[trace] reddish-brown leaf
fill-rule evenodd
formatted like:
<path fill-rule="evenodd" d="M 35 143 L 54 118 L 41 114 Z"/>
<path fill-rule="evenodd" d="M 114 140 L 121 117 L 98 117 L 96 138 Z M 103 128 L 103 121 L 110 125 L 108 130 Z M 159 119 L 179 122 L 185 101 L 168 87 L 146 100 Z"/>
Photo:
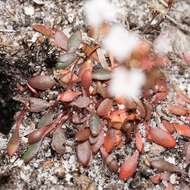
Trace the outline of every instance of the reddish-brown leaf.
<path fill-rule="evenodd" d="M 151 47 L 151 46 L 148 42 L 141 40 L 137 47 L 135 48 L 132 54 L 132 57 L 136 59 L 141 60 L 141 59 L 149 54 Z"/>
<path fill-rule="evenodd" d="M 174 186 L 170 183 L 169 183 L 165 186 L 167 187 L 163 190 L 174 190 Z"/>
<path fill-rule="evenodd" d="M 112 155 L 108 155 L 105 160 L 105 162 L 109 169 L 113 172 L 117 172 L 119 168 L 119 166 L 118 162 Z"/>
<path fill-rule="evenodd" d="M 30 144 L 34 144 L 40 141 L 43 137 L 45 130 L 46 132 L 47 127 L 45 126 L 39 129 L 34 131 L 28 135 L 28 143 Z"/>
<path fill-rule="evenodd" d="M 49 27 L 43 24 L 34 23 L 33 25 L 32 23 L 32 28 L 38 32 L 39 32 L 46 36 L 47 37 L 52 37 L 54 34 L 54 30 L 53 30 Z"/>
<path fill-rule="evenodd" d="M 173 114 L 183 116 L 187 114 L 188 114 L 189 110 L 187 108 L 177 105 L 172 105 L 168 106 L 168 111 Z"/>
<path fill-rule="evenodd" d="M 31 87 L 35 89 L 42 90 L 46 90 L 52 88 L 56 83 L 54 79 L 50 76 L 47 76 L 40 75 L 36 76 L 30 79 L 29 82 L 28 82 Z"/>
<path fill-rule="evenodd" d="M 81 66 L 80 71 L 80 76 L 82 85 L 88 95 L 89 93 L 89 88 L 92 82 L 92 62 L 93 61 L 89 60 L 87 61 Z"/>
<path fill-rule="evenodd" d="M 112 138 L 112 134 L 109 133 L 114 133 L 109 131 L 108 133 L 104 138 L 104 142 L 103 146 L 106 151 L 107 153 L 108 151 L 108 153 L 112 151 L 114 147 L 114 139 Z"/>
<path fill-rule="evenodd" d="M 97 136 L 99 134 L 101 127 L 102 123 L 101 125 L 101 121 L 98 115 L 97 114 L 93 114 L 90 118 L 90 127 L 91 133 L 93 136 Z"/>
<path fill-rule="evenodd" d="M 71 70 L 63 69 L 65 70 L 59 69 L 61 70 L 56 70 L 56 72 L 54 74 L 57 80 L 62 84 L 62 83 L 65 84 L 70 84 L 75 83 L 79 81 L 78 76 L 70 71 Z"/>
<path fill-rule="evenodd" d="M 111 111 L 112 107 L 112 102 L 113 104 L 112 100 L 111 100 L 107 98 L 103 100 L 98 107 L 97 112 L 98 115 L 103 117 L 107 117 Z"/>
<path fill-rule="evenodd" d="M 82 128 L 76 133 L 75 138 L 75 140 L 79 142 L 82 142 L 88 140 L 88 139 L 90 135 L 90 129 L 88 128 Z"/>
<path fill-rule="evenodd" d="M 190 162 L 190 142 L 187 142 L 185 145 L 184 153 L 186 162 L 188 165 Z"/>
<path fill-rule="evenodd" d="M 91 154 L 92 154 L 90 145 L 88 141 L 85 141 L 85 142 L 78 144 L 76 148 L 77 157 L 80 163 L 84 166 L 88 166 L 89 163 L 91 158 Z"/>
<path fill-rule="evenodd" d="M 58 31 L 56 31 L 54 37 L 54 41 L 55 45 L 65 50 L 67 50 L 67 45 L 68 39 L 64 32 Z"/>
<path fill-rule="evenodd" d="M 29 110 L 32 112 L 39 112 L 43 111 L 49 107 L 51 106 L 51 104 L 47 102 L 46 101 L 39 98 L 30 97 L 29 100 Z"/>
<path fill-rule="evenodd" d="M 183 136 L 190 137 L 190 126 L 184 125 L 174 124 L 174 128 L 175 128 L 178 134 Z"/>
<path fill-rule="evenodd" d="M 162 123 L 165 128 L 166 128 L 169 133 L 173 134 L 175 131 L 174 124 L 175 126 L 175 124 L 165 120 L 163 120 Z"/>
<path fill-rule="evenodd" d="M 169 162 L 162 159 L 157 159 L 159 160 L 155 160 L 151 161 L 151 166 L 156 169 L 163 172 L 165 171 L 170 172 L 184 173 L 184 171 L 183 171 L 179 168 L 173 164 Z"/>
<path fill-rule="evenodd" d="M 123 180 L 126 180 L 133 176 L 136 171 L 137 166 L 139 157 L 139 153 L 138 151 L 134 151 L 136 152 L 131 156 L 126 159 L 122 165 L 120 169 L 119 178 Z"/>
<path fill-rule="evenodd" d="M 51 146 L 53 149 L 54 150 L 59 154 L 63 154 L 65 151 L 65 146 L 66 140 L 65 133 L 63 128 L 60 127 L 56 129 L 53 135 L 53 137 L 52 141 Z"/>
<path fill-rule="evenodd" d="M 92 151 L 95 155 L 99 150 L 102 145 L 103 145 L 104 141 L 104 133 L 103 129 L 101 129 L 99 135 L 97 136 L 97 140 L 95 144 L 92 145 Z"/>
<path fill-rule="evenodd" d="M 135 135 L 135 139 L 137 150 L 142 153 L 144 149 L 144 146 L 141 134 L 139 130 L 138 130 Z"/>
<path fill-rule="evenodd" d="M 13 156 L 17 151 L 19 147 L 20 142 L 19 141 L 19 134 L 16 132 L 14 132 L 12 136 L 9 140 L 7 147 L 7 151 L 9 156 Z"/>
<path fill-rule="evenodd" d="M 81 96 L 79 97 L 70 104 L 79 108 L 87 108 L 89 106 L 90 102 L 90 98 L 85 96 Z"/>
<path fill-rule="evenodd" d="M 150 180 L 155 184 L 159 184 L 161 181 L 161 175 L 160 174 L 156 174 L 158 175 L 150 176 Z"/>
<path fill-rule="evenodd" d="M 81 94 L 81 92 L 77 92 L 70 90 L 68 90 L 64 92 L 59 94 L 58 96 L 58 100 L 62 102 L 71 102 L 77 97 Z"/>
<path fill-rule="evenodd" d="M 117 129 L 121 129 L 122 125 L 127 117 L 127 115 L 126 110 L 122 109 L 124 110 L 116 110 L 111 112 L 110 115 L 110 120 L 112 124 L 112 127 Z"/>
<path fill-rule="evenodd" d="M 174 148 L 176 146 L 176 142 L 174 138 L 172 137 L 170 133 L 167 132 L 160 128 L 154 128 L 150 127 L 150 129 L 149 133 L 152 139 L 155 143 L 160 145 L 166 148 Z"/>

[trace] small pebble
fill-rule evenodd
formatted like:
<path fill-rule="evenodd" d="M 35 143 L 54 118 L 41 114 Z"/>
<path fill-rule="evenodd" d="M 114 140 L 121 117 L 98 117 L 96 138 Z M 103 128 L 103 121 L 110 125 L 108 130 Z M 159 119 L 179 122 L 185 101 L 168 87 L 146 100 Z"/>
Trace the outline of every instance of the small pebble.
<path fill-rule="evenodd" d="M 24 7 L 24 14 L 28 16 L 30 16 L 34 15 L 35 11 L 33 6 L 29 5 L 29 6 Z"/>

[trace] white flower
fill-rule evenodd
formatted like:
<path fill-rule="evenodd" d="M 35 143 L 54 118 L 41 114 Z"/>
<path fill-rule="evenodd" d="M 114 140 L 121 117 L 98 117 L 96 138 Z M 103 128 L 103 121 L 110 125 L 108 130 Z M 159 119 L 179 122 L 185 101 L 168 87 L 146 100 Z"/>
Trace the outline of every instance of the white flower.
<path fill-rule="evenodd" d="M 139 38 L 137 34 L 135 33 L 129 32 L 123 27 L 118 25 L 114 25 L 116 26 L 113 26 L 108 34 L 103 41 L 103 45 L 105 49 L 111 53 L 112 53 L 113 56 L 120 61 L 122 61 L 129 57 L 129 56 L 132 52 L 138 45 L 139 41 Z"/>
<path fill-rule="evenodd" d="M 172 51 L 172 47 L 173 39 L 171 38 L 172 34 L 170 33 L 168 32 L 170 31 L 166 31 L 166 32 L 161 33 L 155 40 L 153 44 L 153 48 L 155 52 L 156 53 L 160 55 L 166 55 L 167 53 Z"/>
<path fill-rule="evenodd" d="M 141 89 L 143 85 L 145 82 L 145 76 L 143 72 L 141 70 L 137 69 L 128 70 L 123 67 L 119 67 L 115 69 L 114 70 L 112 74 L 112 78 L 110 82 L 110 87 L 109 85 L 108 90 L 111 96 L 118 97 L 123 97 L 129 99 L 138 99 L 141 94 Z"/>
<path fill-rule="evenodd" d="M 85 2 L 84 8 L 88 24 L 93 26 L 94 27 L 99 27 L 103 22 L 107 22 L 114 21 L 116 18 L 116 11 L 117 13 L 115 6 L 112 4 L 107 0 L 90 0 Z"/>

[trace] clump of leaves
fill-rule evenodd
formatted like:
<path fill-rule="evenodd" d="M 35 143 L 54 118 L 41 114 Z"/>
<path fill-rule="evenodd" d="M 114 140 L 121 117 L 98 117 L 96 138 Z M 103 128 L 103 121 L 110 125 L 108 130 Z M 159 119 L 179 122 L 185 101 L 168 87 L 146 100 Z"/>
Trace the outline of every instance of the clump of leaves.
<path fill-rule="evenodd" d="M 172 148 L 176 146 L 176 140 L 172 135 L 175 131 L 180 135 L 190 137 L 189 126 L 176 124 L 169 127 L 168 121 L 163 121 L 164 125 L 168 131 L 161 128 L 149 126 L 152 108 L 156 106 L 161 101 L 166 99 L 168 91 L 165 75 L 161 70 L 167 62 L 166 56 L 161 56 L 151 51 L 152 46 L 151 43 L 141 39 L 140 42 L 127 59 L 119 61 L 109 53 L 103 52 L 102 47 L 101 39 L 95 40 L 97 33 L 91 33 L 87 41 L 82 38 L 82 32 L 78 30 L 68 37 L 61 31 L 54 29 L 42 24 L 33 24 L 33 29 L 43 34 L 45 38 L 49 38 L 53 46 L 58 47 L 61 53 L 52 75 L 47 74 L 43 75 L 35 76 L 28 80 L 27 86 L 33 97 L 21 98 L 25 108 L 21 112 L 16 121 L 16 126 L 8 145 L 8 154 L 11 156 L 17 152 L 19 145 L 19 129 L 24 119 L 25 112 L 40 112 L 44 114 L 36 126 L 36 130 L 28 135 L 28 148 L 24 153 L 22 157 L 25 162 L 29 162 L 37 153 L 41 146 L 45 137 L 51 133 L 53 136 L 51 145 L 53 150 L 60 154 L 64 154 L 66 138 L 65 131 L 61 126 L 66 122 L 73 123 L 78 129 L 75 135 L 77 157 L 80 163 L 85 167 L 89 167 L 94 155 L 100 152 L 105 163 L 110 170 L 114 172 L 119 172 L 120 179 L 125 180 L 134 175 L 138 165 L 138 161 L 144 149 L 144 138 L 138 128 L 138 124 L 144 122 L 148 140 L 158 144 L 166 148 Z M 121 96 L 111 96 L 108 89 L 114 69 L 121 66 L 127 69 L 140 69 L 146 74 L 146 81 L 142 89 L 143 95 L 137 99 L 131 99 Z M 126 142 L 131 142 L 134 138 L 137 150 L 120 165 L 111 153 L 122 146 L 127 146 Z M 170 105 L 167 110 L 172 114 L 181 115 L 185 115 L 189 114 L 189 109 L 178 106 Z M 58 91 L 57 100 L 49 99 L 49 101 L 38 98 L 43 91 L 51 91 L 52 88 Z M 106 35 L 111 26 L 105 23 L 98 29 L 102 36 Z M 154 168 L 162 169 L 162 165 L 167 165 L 167 163 L 160 161 L 152 161 L 151 164 Z M 169 170 L 176 172 L 180 171 L 176 167 L 169 165 Z M 181 96 L 189 103 L 189 99 L 181 92 Z"/>

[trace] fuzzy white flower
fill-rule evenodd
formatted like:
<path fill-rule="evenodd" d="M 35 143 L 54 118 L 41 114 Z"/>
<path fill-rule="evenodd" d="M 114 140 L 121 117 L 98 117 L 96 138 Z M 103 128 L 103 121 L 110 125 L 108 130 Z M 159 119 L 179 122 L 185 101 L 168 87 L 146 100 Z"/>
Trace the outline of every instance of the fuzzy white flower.
<path fill-rule="evenodd" d="M 111 53 L 117 60 L 122 61 L 127 58 L 129 57 L 129 56 L 132 52 L 138 45 L 139 41 L 139 38 L 137 34 L 135 33 L 129 32 L 123 27 L 118 25 L 114 25 L 116 26 L 113 26 L 108 34 L 103 41 L 103 45 L 105 49 Z"/>
<path fill-rule="evenodd" d="M 85 2 L 84 8 L 88 24 L 93 26 L 94 27 L 99 27 L 103 22 L 107 22 L 114 21 L 116 18 L 116 13 L 117 11 L 115 6 L 108 1 L 110 0 L 89 0 Z"/>
<path fill-rule="evenodd" d="M 138 99 L 141 94 L 141 89 L 143 85 L 145 82 L 145 76 L 143 72 L 141 70 L 137 69 L 128 70 L 123 67 L 119 67 L 115 69 L 114 70 L 112 74 L 112 78 L 109 85 L 108 90 L 111 96 L 118 97 L 123 97 L 129 99 Z"/>
<path fill-rule="evenodd" d="M 153 44 L 153 48 L 155 52 L 156 53 L 162 55 L 166 55 L 167 53 L 172 51 L 172 47 L 173 39 L 171 36 L 171 32 L 170 34 L 167 30 L 166 32 L 161 33 L 155 40 Z"/>

